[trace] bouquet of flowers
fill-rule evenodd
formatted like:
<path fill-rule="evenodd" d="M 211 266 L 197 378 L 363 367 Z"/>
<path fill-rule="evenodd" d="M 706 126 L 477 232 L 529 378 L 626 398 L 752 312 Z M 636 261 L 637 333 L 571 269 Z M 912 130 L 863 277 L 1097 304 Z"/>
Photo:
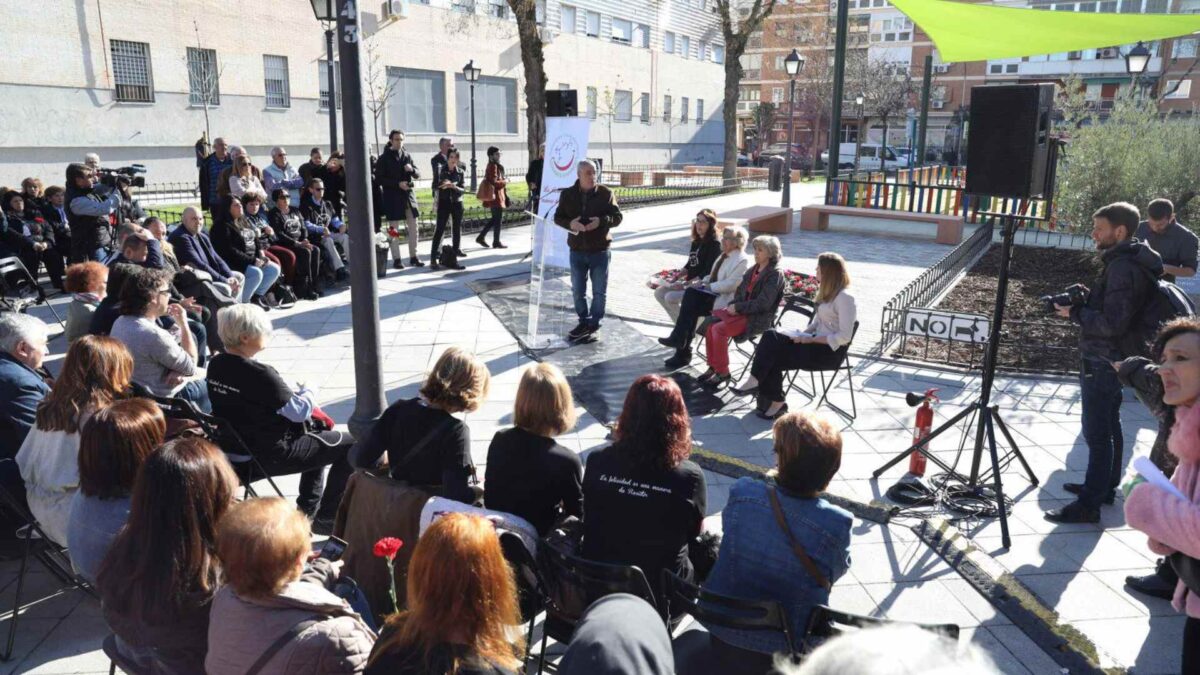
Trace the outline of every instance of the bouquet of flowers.
<path fill-rule="evenodd" d="M 650 276 L 646 284 L 652 289 L 656 289 L 662 286 L 680 283 L 686 280 L 686 272 L 679 269 L 664 269 Z"/>
<path fill-rule="evenodd" d="M 785 286 L 785 295 L 799 295 L 808 298 L 814 298 L 819 288 L 819 284 L 814 276 L 792 270 L 784 270 Z"/>
<path fill-rule="evenodd" d="M 385 249 L 389 246 L 389 233 L 381 231 L 376 231 L 374 237 L 376 248 Z"/>
<path fill-rule="evenodd" d="M 389 597 L 391 601 L 393 613 L 398 611 L 398 606 L 395 583 L 394 570 L 394 560 L 397 554 L 403 545 L 402 539 L 392 537 L 384 537 L 377 541 L 373 547 L 373 554 L 377 557 L 384 558 L 388 568 L 389 588 Z"/>

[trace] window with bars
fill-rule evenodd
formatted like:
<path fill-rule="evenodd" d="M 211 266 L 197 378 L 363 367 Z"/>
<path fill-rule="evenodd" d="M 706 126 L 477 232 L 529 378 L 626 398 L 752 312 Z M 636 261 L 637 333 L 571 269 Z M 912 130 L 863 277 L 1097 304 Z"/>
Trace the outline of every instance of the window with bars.
<path fill-rule="evenodd" d="M 663 115 L 663 121 L 668 123 L 671 121 L 672 107 L 672 98 L 669 94 L 664 96 Z"/>
<path fill-rule="evenodd" d="M 219 77 L 215 50 L 187 47 L 187 59 L 189 82 L 189 104 L 193 106 L 218 106 L 220 102 L 219 98 Z"/>
<path fill-rule="evenodd" d="M 697 99 L 696 112 L 696 124 L 699 125 L 703 124 L 704 118 L 704 99 Z"/>
<path fill-rule="evenodd" d="M 319 76 L 319 109 L 324 110 L 329 110 L 329 96 L 330 96 L 327 64 L 326 60 L 318 60 Z M 342 90 L 340 76 L 340 70 L 336 61 L 334 63 L 334 79 L 336 94 L 336 100 L 337 108 L 341 110 L 342 104 Z"/>
<path fill-rule="evenodd" d="M 689 97 L 681 97 L 681 113 L 680 122 L 688 122 L 688 117 Z"/>
<path fill-rule="evenodd" d="M 633 95 L 631 91 L 625 90 L 615 90 L 613 97 L 613 113 L 616 122 L 628 122 L 632 120 L 632 115 Z"/>
<path fill-rule="evenodd" d="M 274 55 L 264 55 L 264 83 L 266 103 L 267 108 L 290 108 L 290 88 L 288 70 L 288 60 L 286 56 Z"/>
<path fill-rule="evenodd" d="M 649 124 L 651 118 L 650 101 L 650 93 L 642 93 L 640 96 L 640 122 Z"/>
<path fill-rule="evenodd" d="M 110 46 L 115 92 L 115 100 L 122 102 L 136 102 L 147 103 L 154 102 L 154 94 L 150 55 L 150 49 L 148 43 L 120 40 L 110 40 Z"/>

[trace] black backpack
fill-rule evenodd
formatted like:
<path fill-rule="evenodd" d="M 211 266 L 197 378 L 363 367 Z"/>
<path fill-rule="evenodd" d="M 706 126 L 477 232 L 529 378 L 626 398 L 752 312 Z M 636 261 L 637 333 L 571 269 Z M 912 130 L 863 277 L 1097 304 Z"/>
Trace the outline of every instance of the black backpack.
<path fill-rule="evenodd" d="M 1139 267 L 1147 276 L 1151 284 L 1147 300 L 1131 332 L 1136 334 L 1137 344 L 1132 351 L 1124 356 L 1148 355 L 1150 346 L 1162 325 L 1175 318 L 1195 316 L 1195 306 L 1188 294 L 1176 284 L 1154 276 L 1149 270 Z"/>

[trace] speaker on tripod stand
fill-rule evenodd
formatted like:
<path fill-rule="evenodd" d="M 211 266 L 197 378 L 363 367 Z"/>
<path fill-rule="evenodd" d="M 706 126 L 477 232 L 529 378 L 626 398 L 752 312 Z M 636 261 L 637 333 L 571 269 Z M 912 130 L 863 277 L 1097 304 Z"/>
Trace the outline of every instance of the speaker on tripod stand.
<path fill-rule="evenodd" d="M 996 297 L 983 365 L 979 398 L 925 437 L 875 471 L 875 478 L 913 453 L 927 449 L 931 441 L 962 423 L 976 424 L 970 475 L 962 476 L 957 469 L 927 451 L 927 460 L 966 484 L 965 493 L 981 501 L 994 501 L 1001 525 L 1002 546 L 1007 549 L 1011 545 L 1001 473 L 1014 459 L 1020 462 L 1030 483 L 1037 486 L 1037 479 L 991 399 L 999 349 L 1015 231 L 1019 225 L 1050 218 L 1059 143 L 1051 134 L 1054 94 L 1054 84 L 1029 85 L 988 85 L 972 87 L 965 193 L 976 199 L 1013 198 L 1023 200 L 1042 198 L 1046 201 L 1040 217 L 1027 215 L 1029 204 L 1020 212 L 1001 213 L 981 209 L 977 213 L 1001 226 L 1002 242 Z M 1002 458 L 997 448 L 997 428 L 1009 447 Z M 991 465 L 988 473 L 980 475 L 980 467 L 986 450 Z"/>

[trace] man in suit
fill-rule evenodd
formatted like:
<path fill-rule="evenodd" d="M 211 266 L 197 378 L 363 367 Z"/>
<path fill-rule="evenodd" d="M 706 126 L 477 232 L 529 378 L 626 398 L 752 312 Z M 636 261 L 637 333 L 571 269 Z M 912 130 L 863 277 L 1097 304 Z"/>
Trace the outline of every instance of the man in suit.
<path fill-rule="evenodd" d="M 47 353 L 48 328 L 41 320 L 23 313 L 5 312 L 0 314 L 0 459 L 13 459 L 35 422 L 37 405 L 49 394 L 48 376 L 42 368 L 43 360 Z"/>
<path fill-rule="evenodd" d="M 49 186 L 44 193 L 45 201 L 41 210 L 43 218 L 53 231 L 55 242 L 55 248 L 64 259 L 69 258 L 71 249 L 71 231 L 66 206 L 66 193 L 64 188 L 60 186 Z"/>

